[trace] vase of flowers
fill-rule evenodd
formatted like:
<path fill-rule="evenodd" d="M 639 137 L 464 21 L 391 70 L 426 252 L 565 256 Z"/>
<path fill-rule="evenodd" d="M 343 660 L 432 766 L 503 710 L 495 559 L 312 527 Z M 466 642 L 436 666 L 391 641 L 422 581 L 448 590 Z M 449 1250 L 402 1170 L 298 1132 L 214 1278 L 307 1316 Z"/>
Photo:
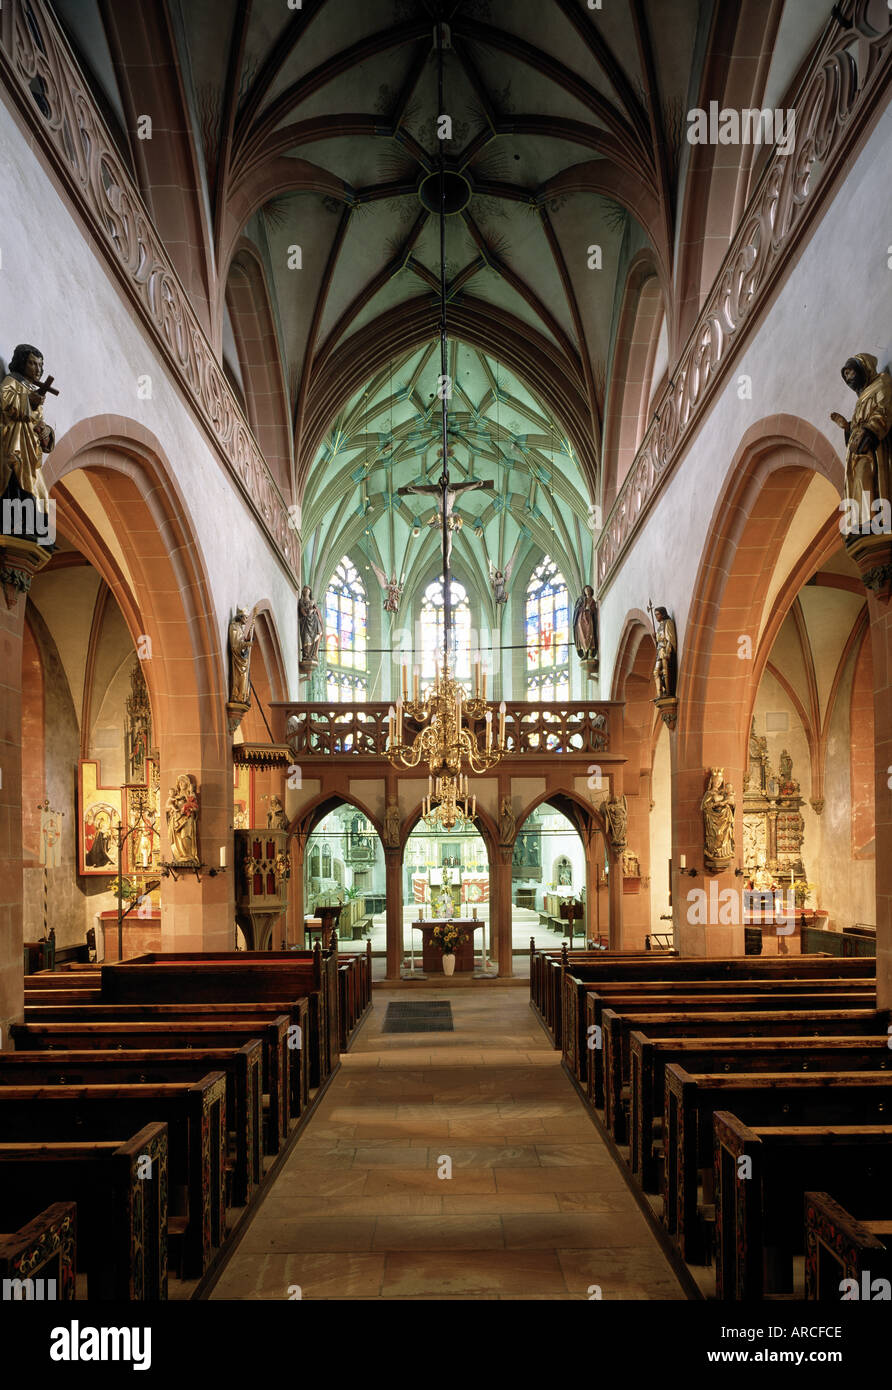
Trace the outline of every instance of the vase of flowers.
<path fill-rule="evenodd" d="M 450 976 L 455 972 L 455 952 L 457 947 L 463 944 L 467 939 L 467 933 L 451 921 L 437 923 L 431 934 L 431 942 L 441 949 L 444 974 Z"/>

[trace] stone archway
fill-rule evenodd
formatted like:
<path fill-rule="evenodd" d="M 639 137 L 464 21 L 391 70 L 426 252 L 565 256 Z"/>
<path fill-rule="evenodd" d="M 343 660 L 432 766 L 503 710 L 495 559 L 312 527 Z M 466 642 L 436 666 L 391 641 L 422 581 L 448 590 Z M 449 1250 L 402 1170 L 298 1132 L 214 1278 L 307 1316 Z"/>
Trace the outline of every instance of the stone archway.
<path fill-rule="evenodd" d="M 419 801 L 404 818 L 401 826 L 399 850 L 394 856 L 395 869 L 388 881 L 388 978 L 399 978 L 404 951 L 403 882 L 406 869 L 405 857 L 409 839 L 417 829 L 422 819 L 422 808 Z M 492 958 L 500 962 L 500 973 L 510 973 L 510 966 L 504 971 L 501 966 L 510 959 L 510 902 L 509 907 L 509 934 L 506 941 L 502 925 L 502 902 L 497 890 L 498 838 L 497 827 L 486 811 L 479 806 L 474 820 L 475 834 L 482 840 L 486 854 L 489 883 L 488 906 L 488 934 L 489 952 Z"/>
<path fill-rule="evenodd" d="M 611 948 L 619 948 L 623 936 L 622 913 L 622 873 L 621 858 L 610 849 L 605 818 L 592 803 L 585 800 L 576 790 L 559 786 L 546 789 L 527 804 L 517 818 L 517 835 L 521 835 L 523 826 L 535 810 L 546 804 L 563 814 L 577 832 L 582 843 L 585 861 L 586 934 L 591 937 L 606 935 Z M 609 876 L 604 883 L 602 869 L 606 859 L 609 863 Z"/>
<path fill-rule="evenodd" d="M 706 875 L 701 805 L 709 767 L 721 767 L 738 796 L 735 824 L 735 845 L 739 861 L 742 847 L 742 809 L 740 801 L 751 711 L 766 653 L 766 634 L 771 631 L 786 599 L 791 603 L 795 594 L 784 590 L 776 575 L 785 544 L 804 523 L 799 507 L 816 477 L 825 479 L 828 513 L 842 492 L 843 466 L 828 444 L 812 427 L 792 417 L 776 417 L 753 427 L 743 438 L 711 520 L 681 644 L 678 686 L 679 718 L 672 783 L 673 825 L 673 907 L 676 944 L 684 955 L 739 955 L 744 953 L 743 921 L 693 922 L 688 919 L 689 892 L 709 889 L 709 877 L 717 877 L 718 892 L 740 889 L 734 863 L 717 876 Z M 796 553 L 807 556 L 811 544 L 818 564 L 826 515 L 815 542 L 814 527 L 797 542 Z M 695 873 L 680 878 L 677 867 L 682 853 Z"/>
<path fill-rule="evenodd" d="M 216 865 L 220 847 L 229 843 L 232 814 L 232 766 L 225 706 L 227 696 L 226 669 L 205 564 L 172 466 L 154 436 L 136 421 L 104 416 L 82 421 L 60 440 L 50 459 L 46 478 L 57 501 L 60 525 L 107 583 L 120 607 L 143 665 L 160 756 L 162 792 L 183 772 L 194 775 L 200 794 L 199 849 L 206 864 Z M 224 949 L 231 947 L 234 915 L 232 881 L 228 875 L 217 873 L 166 880 L 162 897 L 162 942 L 165 949 L 194 950 Z M 163 855 L 170 849 L 162 827 Z"/>

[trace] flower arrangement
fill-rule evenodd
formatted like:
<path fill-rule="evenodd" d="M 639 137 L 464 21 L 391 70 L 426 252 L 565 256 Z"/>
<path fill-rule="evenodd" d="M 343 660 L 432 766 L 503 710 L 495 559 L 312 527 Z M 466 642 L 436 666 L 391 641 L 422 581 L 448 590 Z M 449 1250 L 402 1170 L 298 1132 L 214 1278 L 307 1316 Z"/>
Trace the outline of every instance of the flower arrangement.
<path fill-rule="evenodd" d="M 796 904 L 799 908 L 803 908 L 810 895 L 815 891 L 816 885 L 804 880 L 796 880 L 793 885 Z"/>
<path fill-rule="evenodd" d="M 467 932 L 451 922 L 441 922 L 436 925 L 431 934 L 431 942 L 439 947 L 444 955 L 454 954 L 457 947 L 464 944 L 467 940 Z"/>

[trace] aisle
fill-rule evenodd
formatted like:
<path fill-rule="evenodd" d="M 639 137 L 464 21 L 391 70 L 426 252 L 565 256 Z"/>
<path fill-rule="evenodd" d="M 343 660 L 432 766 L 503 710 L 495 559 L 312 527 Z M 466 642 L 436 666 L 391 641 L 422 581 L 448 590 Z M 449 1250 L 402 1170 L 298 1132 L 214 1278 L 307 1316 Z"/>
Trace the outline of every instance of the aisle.
<path fill-rule="evenodd" d="M 217 1299 L 287 1299 L 298 1284 L 304 1299 L 436 1298 L 588 1299 L 590 1285 L 599 1285 L 604 1299 L 678 1299 L 684 1296 L 666 1260 L 529 1006 L 527 988 L 374 991 L 372 1013 L 211 1296 Z M 387 1002 L 450 1000 L 455 1032 L 382 1034 Z M 444 1156 L 452 1160 L 452 1177 L 437 1177 Z"/>

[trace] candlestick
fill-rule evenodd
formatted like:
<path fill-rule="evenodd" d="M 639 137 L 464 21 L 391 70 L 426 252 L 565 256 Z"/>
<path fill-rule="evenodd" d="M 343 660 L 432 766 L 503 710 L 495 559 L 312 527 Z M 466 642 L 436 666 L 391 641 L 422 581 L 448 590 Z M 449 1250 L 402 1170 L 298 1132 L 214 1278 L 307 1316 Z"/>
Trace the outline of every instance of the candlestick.
<path fill-rule="evenodd" d="M 402 672 L 402 686 L 403 700 L 407 699 L 408 683 L 408 668 L 404 663 L 401 668 Z"/>
<path fill-rule="evenodd" d="M 225 869 L 226 865 L 226 850 L 225 846 L 221 846 L 219 854 L 219 859 L 220 867 Z"/>
<path fill-rule="evenodd" d="M 388 738 L 390 743 L 394 744 L 394 724 L 395 716 L 394 707 L 391 705 L 388 710 Z"/>
<path fill-rule="evenodd" d="M 485 720 L 486 734 L 486 751 L 491 752 L 492 734 L 492 711 L 488 709 L 486 712 Z"/>
<path fill-rule="evenodd" d="M 683 853 L 679 857 L 679 867 L 683 870 L 686 866 L 686 857 Z"/>
<path fill-rule="evenodd" d="M 486 696 L 487 675 L 485 668 L 482 675 L 482 687 L 481 698 L 485 700 Z"/>
<path fill-rule="evenodd" d="M 402 701 L 401 699 L 397 703 L 396 712 L 397 741 L 402 744 L 402 729 L 403 707 Z"/>
<path fill-rule="evenodd" d="M 499 712 L 500 710 L 499 725 L 499 744 L 504 747 L 505 739 L 506 704 L 504 700 L 500 703 Z"/>
<path fill-rule="evenodd" d="M 420 697 L 419 678 L 419 673 L 417 667 L 413 671 L 413 698 L 415 702 L 418 702 Z"/>

